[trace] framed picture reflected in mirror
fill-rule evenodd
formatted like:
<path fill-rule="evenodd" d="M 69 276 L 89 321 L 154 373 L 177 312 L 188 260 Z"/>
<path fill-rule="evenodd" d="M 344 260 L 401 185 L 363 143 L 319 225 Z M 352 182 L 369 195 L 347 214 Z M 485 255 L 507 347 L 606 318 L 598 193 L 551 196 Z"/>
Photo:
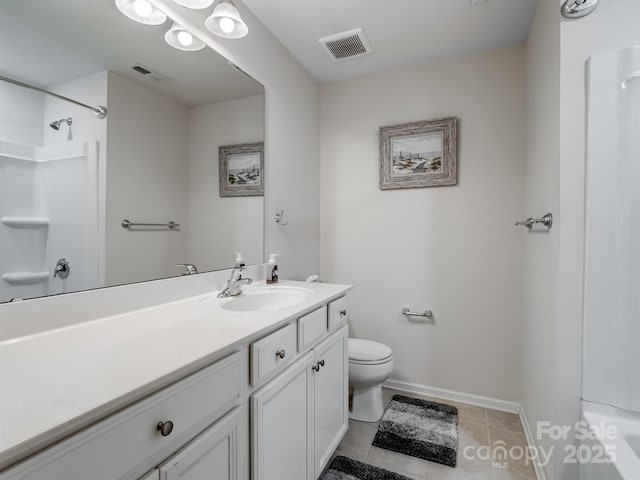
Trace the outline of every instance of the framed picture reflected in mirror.
<path fill-rule="evenodd" d="M 221 197 L 254 196 L 264 196 L 264 142 L 255 143 L 224 146 L 219 147 L 219 193 Z"/>

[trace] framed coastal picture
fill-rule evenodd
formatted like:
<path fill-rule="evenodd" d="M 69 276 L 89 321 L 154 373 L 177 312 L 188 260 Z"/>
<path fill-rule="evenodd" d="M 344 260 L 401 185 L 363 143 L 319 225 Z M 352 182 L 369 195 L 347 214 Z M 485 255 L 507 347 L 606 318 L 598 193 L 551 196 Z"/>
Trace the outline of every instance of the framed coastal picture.
<path fill-rule="evenodd" d="M 221 197 L 250 196 L 264 196 L 264 142 L 255 143 L 224 146 L 219 147 L 219 193 Z"/>
<path fill-rule="evenodd" d="M 414 122 L 390 126 L 381 127 L 379 134 L 380 162 L 380 189 L 391 189 L 425 187 L 453 185 L 457 185 L 457 117 L 448 117 L 439 119 Z"/>

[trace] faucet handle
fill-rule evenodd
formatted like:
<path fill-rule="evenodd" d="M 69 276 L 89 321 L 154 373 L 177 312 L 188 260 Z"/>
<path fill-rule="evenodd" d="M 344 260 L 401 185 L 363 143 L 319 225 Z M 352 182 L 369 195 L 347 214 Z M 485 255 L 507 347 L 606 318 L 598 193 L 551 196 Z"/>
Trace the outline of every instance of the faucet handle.
<path fill-rule="evenodd" d="M 68 258 L 60 258 L 57 262 L 54 269 L 54 273 L 53 277 L 59 277 L 65 280 L 69 275 L 71 267 Z"/>
<path fill-rule="evenodd" d="M 197 269 L 195 265 L 187 263 L 178 263 L 177 262 L 176 267 L 183 267 L 186 269 L 186 273 L 182 274 L 185 275 L 189 275 L 198 274 Z"/>
<path fill-rule="evenodd" d="M 235 263 L 235 268 L 243 268 L 245 265 L 242 253 L 240 252 L 234 252 L 235 256 L 236 254 Z"/>

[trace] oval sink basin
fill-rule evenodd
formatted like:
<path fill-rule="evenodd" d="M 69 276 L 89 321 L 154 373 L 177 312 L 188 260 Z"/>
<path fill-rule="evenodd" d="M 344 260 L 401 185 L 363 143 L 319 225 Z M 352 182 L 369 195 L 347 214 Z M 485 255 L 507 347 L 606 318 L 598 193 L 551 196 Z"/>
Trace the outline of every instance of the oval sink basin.
<path fill-rule="evenodd" d="M 240 295 L 228 298 L 220 299 L 215 296 L 205 298 L 200 303 L 201 306 L 217 306 L 227 311 L 245 312 L 275 310 L 294 306 L 302 302 L 313 295 L 313 291 L 305 288 L 284 286 L 260 286 L 247 289 Z"/>

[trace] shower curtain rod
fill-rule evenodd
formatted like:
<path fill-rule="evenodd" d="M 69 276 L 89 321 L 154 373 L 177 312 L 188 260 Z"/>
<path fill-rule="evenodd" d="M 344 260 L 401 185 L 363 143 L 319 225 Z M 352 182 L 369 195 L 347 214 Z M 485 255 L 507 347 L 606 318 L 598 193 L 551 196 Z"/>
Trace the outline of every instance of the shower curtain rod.
<path fill-rule="evenodd" d="M 88 109 L 92 110 L 98 118 L 103 119 L 107 116 L 107 111 L 106 107 L 102 106 L 94 107 L 80 102 L 75 100 L 41 88 L 1 75 L 0 76 L 0 80 L 25 88 L 32 90 L 70 102 Z"/>

